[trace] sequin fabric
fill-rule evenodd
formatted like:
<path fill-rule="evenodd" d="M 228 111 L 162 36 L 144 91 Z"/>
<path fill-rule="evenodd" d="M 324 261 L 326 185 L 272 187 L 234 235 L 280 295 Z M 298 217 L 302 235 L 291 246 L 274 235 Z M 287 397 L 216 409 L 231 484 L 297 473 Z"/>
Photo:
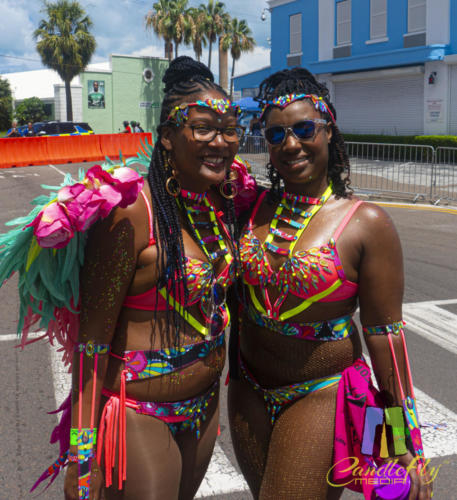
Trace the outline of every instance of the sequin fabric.
<path fill-rule="evenodd" d="M 295 401 L 310 393 L 329 387 L 338 383 L 341 378 L 341 374 L 337 374 L 329 377 L 320 378 L 286 386 L 269 389 L 261 387 L 248 370 L 240 357 L 239 365 L 241 372 L 244 378 L 250 383 L 253 388 L 261 393 L 264 399 L 270 417 L 270 421 L 273 426 L 280 412 L 286 405 Z"/>
<path fill-rule="evenodd" d="M 350 315 L 335 319 L 322 322 L 298 323 L 291 323 L 283 321 L 279 321 L 268 317 L 261 314 L 252 307 L 248 307 L 247 312 L 250 319 L 259 326 L 263 327 L 290 337 L 305 338 L 308 340 L 327 341 L 340 340 L 348 337 L 354 332 L 354 323 Z"/>
<path fill-rule="evenodd" d="M 335 243 L 333 239 L 326 245 L 296 252 L 281 265 L 277 272 L 271 268 L 266 254 L 259 240 L 250 230 L 243 235 L 240 241 L 240 257 L 243 267 L 243 278 L 249 285 L 260 286 L 262 292 L 269 285 L 276 286 L 280 296 L 266 313 L 275 319 L 279 319 L 279 311 L 288 294 L 291 293 L 303 299 L 309 299 L 313 296 L 317 296 L 329 289 L 330 285 L 334 284 L 336 274 L 342 270 L 341 265 L 335 250 Z"/>
<path fill-rule="evenodd" d="M 180 432 L 190 429 L 196 431 L 197 440 L 200 438 L 200 431 L 201 423 L 206 420 L 206 409 L 218 390 L 219 386 L 219 380 L 213 384 L 209 390 L 202 395 L 187 400 L 174 402 L 142 402 L 138 401 L 138 406 L 137 413 L 143 414 L 156 417 L 165 421 L 173 435 Z"/>
<path fill-rule="evenodd" d="M 300 213 L 303 223 L 283 216 L 285 210 L 292 212 L 295 207 L 281 200 L 270 224 L 269 233 L 263 243 L 253 232 L 253 220 L 267 192 L 264 192 L 259 199 L 246 229 L 240 240 L 240 257 L 243 280 L 247 286 L 252 305 L 261 314 L 276 320 L 283 321 L 299 314 L 316 302 L 341 300 L 356 296 L 357 284 L 347 280 L 336 248 L 336 241 L 360 203 L 356 203 L 351 207 L 327 244 L 303 250 L 294 251 L 295 246 L 312 218 L 328 197 L 330 186 L 321 202 L 311 209 L 309 213 Z M 290 241 L 289 248 L 280 248 L 275 245 L 269 245 L 277 235 L 275 231 L 278 221 L 297 230 L 278 237 Z M 276 271 L 272 269 L 267 256 L 268 251 L 287 257 Z M 297 306 L 282 312 L 281 311 L 289 293 L 303 299 Z M 273 301 L 270 296 L 270 287 L 274 287 L 278 297 Z M 255 286 L 260 293 L 257 297 Z"/>
<path fill-rule="evenodd" d="M 287 107 L 294 102 L 305 99 L 311 100 L 316 110 L 322 113 L 327 114 L 331 117 L 332 121 L 335 122 L 334 116 L 329 107 L 322 97 L 314 94 L 297 94 L 293 93 L 278 97 L 267 103 L 265 103 L 262 112 L 260 120 L 262 120 L 268 108 L 272 106 L 283 108 Z"/>
<path fill-rule="evenodd" d="M 167 348 L 158 350 L 142 351 L 126 351 L 124 355 L 126 375 L 126 381 L 131 381 L 164 375 L 185 367 L 195 362 L 199 359 L 205 358 L 213 351 L 224 344 L 225 340 L 225 336 L 222 332 L 219 336 L 211 340 L 206 341 L 174 348 Z"/>
<path fill-rule="evenodd" d="M 207 99 L 205 100 L 201 100 L 191 103 L 183 103 L 173 108 L 166 121 L 174 121 L 178 125 L 185 123 L 188 119 L 189 108 L 197 106 L 209 108 L 219 114 L 224 114 L 234 109 L 237 116 L 241 113 L 240 108 L 227 99 Z"/>
<path fill-rule="evenodd" d="M 78 458 L 78 490 L 79 500 L 84 500 L 89 499 L 90 477 L 91 462 L 93 454 L 94 442 L 94 430 L 86 429 L 82 429 L 77 436 Z"/>

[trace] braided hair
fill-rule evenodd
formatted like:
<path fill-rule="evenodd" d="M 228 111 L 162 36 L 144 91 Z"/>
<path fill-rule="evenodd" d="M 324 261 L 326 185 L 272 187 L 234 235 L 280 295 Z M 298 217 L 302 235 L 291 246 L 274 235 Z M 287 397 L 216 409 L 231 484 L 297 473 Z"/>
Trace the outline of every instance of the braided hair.
<path fill-rule="evenodd" d="M 166 189 L 166 181 L 173 174 L 167 160 L 167 152 L 161 141 L 161 134 L 164 126 L 169 124 L 167 119 L 171 111 L 176 105 L 187 101 L 188 96 L 208 90 L 215 90 L 219 92 L 226 98 L 228 97 L 224 89 L 215 83 L 213 74 L 205 65 L 186 56 L 181 56 L 171 62 L 163 78 L 165 95 L 162 104 L 159 126 L 157 128 L 157 137 L 148 172 L 148 181 L 150 189 L 153 208 L 153 222 L 155 231 L 161 244 L 158 248 L 158 261 L 160 273 L 157 289 L 166 286 L 166 296 L 167 302 L 171 295 L 179 304 L 187 304 L 188 296 L 183 239 L 179 208 L 174 197 L 169 194 Z M 175 344 L 178 344 L 178 336 L 183 319 L 174 308 L 166 311 L 167 330 L 174 333 Z M 224 213 L 231 237 L 237 232 L 235 226 L 235 213 L 233 200 L 225 200 Z"/>
<path fill-rule="evenodd" d="M 256 100 L 263 103 L 271 102 L 272 99 L 285 95 L 294 93 L 299 94 L 313 94 L 323 98 L 336 120 L 336 112 L 333 105 L 330 101 L 329 92 L 325 85 L 317 81 L 313 74 L 304 68 L 295 67 L 291 69 L 283 70 L 275 73 L 261 82 Z M 351 193 L 349 174 L 350 167 L 349 160 L 345 147 L 343 137 L 339 129 L 328 113 L 322 113 L 324 118 L 332 125 L 332 136 L 329 149 L 328 180 L 332 182 L 334 192 L 337 196 L 346 197 Z M 280 186 L 281 176 L 270 163 L 267 167 L 270 180 L 272 184 L 271 195 L 273 199 L 277 199 L 281 190 Z"/>

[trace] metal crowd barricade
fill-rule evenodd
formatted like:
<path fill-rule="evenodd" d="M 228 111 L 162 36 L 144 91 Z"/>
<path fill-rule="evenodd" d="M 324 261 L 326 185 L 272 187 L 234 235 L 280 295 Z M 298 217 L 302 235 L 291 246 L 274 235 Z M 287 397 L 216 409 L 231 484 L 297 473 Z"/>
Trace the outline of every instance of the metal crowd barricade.
<path fill-rule="evenodd" d="M 457 201 L 457 148 L 441 147 L 436 148 L 436 164 L 432 181 L 431 197 L 437 205 L 441 200 L 452 201 Z"/>
<path fill-rule="evenodd" d="M 243 159 L 247 160 L 251 166 L 251 171 L 256 180 L 262 182 L 268 182 L 268 179 L 266 171 L 266 165 L 269 160 L 269 156 L 265 138 L 262 136 L 258 136 L 246 135 L 240 143 L 239 152 Z"/>
<path fill-rule="evenodd" d="M 457 201 L 457 148 L 440 147 L 436 148 L 424 145 L 378 143 L 346 142 L 346 149 L 349 156 L 351 171 L 351 186 L 356 192 L 377 195 L 386 195 L 414 201 L 420 200 L 433 202 L 437 204 L 443 201 Z M 261 136 L 246 136 L 240 143 L 239 154 L 251 164 L 253 176 L 261 183 L 269 184 L 265 165 L 269 162 L 268 148 L 265 139 Z"/>
<path fill-rule="evenodd" d="M 414 202 L 420 199 L 429 199 L 431 192 L 432 180 L 434 173 L 435 150 L 432 146 L 400 144 L 347 142 L 346 146 L 350 161 L 351 169 L 351 186 L 360 192 L 389 194 L 413 199 Z"/>

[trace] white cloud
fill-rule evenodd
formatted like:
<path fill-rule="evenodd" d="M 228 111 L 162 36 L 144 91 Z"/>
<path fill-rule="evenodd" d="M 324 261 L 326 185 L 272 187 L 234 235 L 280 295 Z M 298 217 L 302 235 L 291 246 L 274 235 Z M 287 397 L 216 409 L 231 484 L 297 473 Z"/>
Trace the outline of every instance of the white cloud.
<path fill-rule="evenodd" d="M 270 49 L 262 46 L 256 46 L 253 52 L 245 53 L 240 58 L 235 64 L 235 76 L 241 75 L 250 72 L 252 72 L 270 65 Z M 231 61 L 230 63 L 230 72 L 231 70 Z"/>
<path fill-rule="evenodd" d="M 145 30 L 145 16 L 152 6 L 153 0 L 79 0 L 81 4 L 93 22 L 92 32 L 96 38 L 97 46 L 92 62 L 108 60 L 110 54 L 152 55 L 163 57 L 163 41 L 150 31 Z M 0 31 L 0 54 L 13 56 L 17 59 L 0 57 L 0 73 L 42 68 L 39 55 L 35 50 L 35 42 L 31 35 L 44 15 L 41 11 L 43 5 L 40 1 L 12 0 L 0 0 L 0 10 L 2 17 L 2 27 Z M 226 9 L 232 16 L 246 20 L 258 45 L 254 53 L 245 55 L 236 63 L 236 73 L 247 72 L 269 64 L 267 42 L 269 34 L 269 13 L 265 22 L 260 21 L 261 10 L 267 6 L 266 0 L 225 0 Z M 194 56 L 192 49 L 181 47 L 178 53 Z M 206 2 L 206 0 L 189 0 L 189 6 L 196 6 Z M 218 75 L 217 57 L 213 58 L 212 71 Z M 206 52 L 201 60 L 207 64 L 208 58 Z"/>

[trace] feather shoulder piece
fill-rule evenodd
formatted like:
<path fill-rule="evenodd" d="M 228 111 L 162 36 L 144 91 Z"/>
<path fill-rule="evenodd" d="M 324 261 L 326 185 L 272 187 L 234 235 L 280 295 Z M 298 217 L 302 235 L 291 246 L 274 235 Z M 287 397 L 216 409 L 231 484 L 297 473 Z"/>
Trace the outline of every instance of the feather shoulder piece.
<path fill-rule="evenodd" d="M 17 332 L 23 346 L 46 337 L 51 344 L 60 343 L 64 364 L 70 365 L 78 331 L 79 272 L 84 259 L 84 250 L 88 229 L 99 219 L 107 216 L 117 206 L 125 208 L 135 201 L 144 184 L 144 179 L 138 172 L 126 165 L 139 162 L 142 158 L 136 157 L 125 161 L 123 165 L 116 165 L 110 161 L 90 168 L 86 173 L 80 169 L 77 182 L 67 173 L 61 186 L 41 186 L 50 191 L 49 195 L 42 195 L 31 202 L 35 206 L 27 216 L 18 218 L 6 224 L 15 228 L 0 236 L 0 286 L 16 272 L 19 276 L 18 284 L 20 303 L 19 318 Z M 43 331 L 43 336 L 28 341 L 28 333 L 32 329 Z"/>

